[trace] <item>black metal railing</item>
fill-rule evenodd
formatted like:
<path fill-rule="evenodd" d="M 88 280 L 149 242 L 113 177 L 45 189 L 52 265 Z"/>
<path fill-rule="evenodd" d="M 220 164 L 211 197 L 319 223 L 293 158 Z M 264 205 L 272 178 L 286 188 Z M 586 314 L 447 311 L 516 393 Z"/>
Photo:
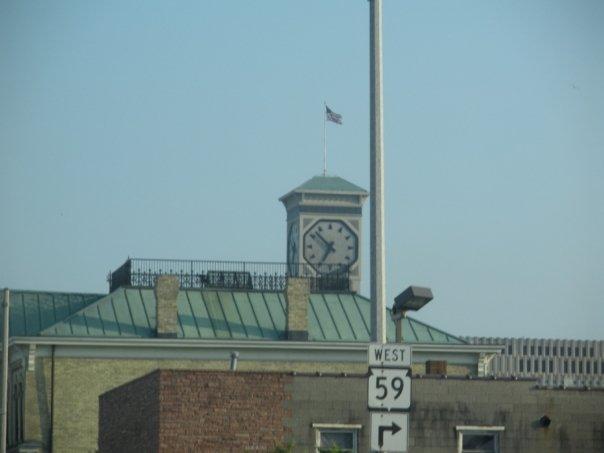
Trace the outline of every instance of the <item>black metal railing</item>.
<path fill-rule="evenodd" d="M 145 288 L 154 287 L 157 276 L 164 275 L 175 275 L 179 278 L 181 288 L 206 288 L 265 291 L 283 291 L 288 277 L 304 277 L 310 279 L 311 292 L 324 292 L 331 291 L 350 292 L 349 266 L 323 264 L 312 266 L 306 263 L 292 264 L 269 262 L 252 262 L 197 260 L 151 259 L 129 258 L 124 264 L 107 276 L 111 291 L 122 286 L 141 287 Z"/>

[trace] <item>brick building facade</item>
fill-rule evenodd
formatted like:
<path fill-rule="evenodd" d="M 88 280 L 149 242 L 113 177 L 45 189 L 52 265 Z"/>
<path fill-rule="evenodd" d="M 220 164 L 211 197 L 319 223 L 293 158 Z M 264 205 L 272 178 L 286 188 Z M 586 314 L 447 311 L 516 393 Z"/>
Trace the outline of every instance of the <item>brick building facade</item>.
<path fill-rule="evenodd" d="M 365 374 L 349 375 L 332 375 L 244 372 L 222 372 L 159 370 L 100 395 L 99 430 L 100 453 L 141 451 L 154 452 L 186 451 L 217 452 L 271 451 L 291 444 L 296 452 L 316 451 L 322 430 L 352 432 L 357 452 L 369 452 L 369 418 L 367 408 L 367 379 Z M 519 453 L 590 452 L 604 451 L 604 415 L 601 410 L 604 400 L 604 391 L 566 391 L 540 388 L 531 380 L 508 380 L 449 378 L 424 376 L 414 378 L 410 416 L 410 450 L 414 453 L 447 453 L 458 451 L 459 438 L 476 427 L 487 427 L 485 433 L 495 433 L 499 450 Z"/>

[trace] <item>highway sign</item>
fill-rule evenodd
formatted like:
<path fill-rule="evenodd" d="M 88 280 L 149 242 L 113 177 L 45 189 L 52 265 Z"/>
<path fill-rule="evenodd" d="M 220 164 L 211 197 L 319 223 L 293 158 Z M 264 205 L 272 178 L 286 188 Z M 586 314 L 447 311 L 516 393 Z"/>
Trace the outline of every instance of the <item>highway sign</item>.
<path fill-rule="evenodd" d="M 390 413 L 378 412 L 376 413 L 371 413 L 371 448 L 372 452 L 383 452 L 396 453 L 408 451 L 408 429 L 409 417 L 407 413 Z"/>
<path fill-rule="evenodd" d="M 405 411 L 410 408 L 411 398 L 411 373 L 410 369 L 374 368 L 370 368 L 368 382 L 368 407 L 372 410 L 397 411 Z"/>
<path fill-rule="evenodd" d="M 385 367 L 394 368 L 411 367 L 411 346 L 399 344 L 384 344 L 374 343 L 369 345 L 368 352 L 368 359 L 369 367 Z"/>

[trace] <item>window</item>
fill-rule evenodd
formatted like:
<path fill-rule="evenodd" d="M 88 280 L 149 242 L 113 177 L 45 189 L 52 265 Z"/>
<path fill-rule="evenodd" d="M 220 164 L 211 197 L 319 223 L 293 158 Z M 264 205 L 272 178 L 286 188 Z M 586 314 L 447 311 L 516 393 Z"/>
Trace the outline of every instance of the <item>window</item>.
<path fill-rule="evenodd" d="M 571 363 L 571 371 L 572 373 L 576 373 L 576 364 L 574 360 Z"/>
<path fill-rule="evenodd" d="M 580 351 L 579 347 L 575 347 L 575 356 L 579 357 L 578 356 L 580 355 Z"/>
<path fill-rule="evenodd" d="M 520 372 L 524 372 L 524 360 L 520 360 L 519 363 L 519 370 Z"/>
<path fill-rule="evenodd" d="M 554 363 L 553 365 L 553 360 L 550 360 L 549 363 L 549 372 L 552 373 L 553 373 L 553 369 Z"/>
<path fill-rule="evenodd" d="M 527 368 L 526 367 L 527 372 L 531 372 L 531 360 L 529 359 L 526 364 Z"/>
<path fill-rule="evenodd" d="M 589 362 L 586 362 L 586 374 L 590 374 L 591 372 L 591 362 L 587 361 Z"/>
<path fill-rule="evenodd" d="M 567 375 L 568 371 L 568 361 L 564 361 L 564 373 L 566 373 Z"/>
<path fill-rule="evenodd" d="M 527 347 L 525 344 L 523 347 L 523 355 L 527 355 Z"/>
<path fill-rule="evenodd" d="M 534 355 L 535 353 L 535 347 L 533 346 L 531 346 L 531 355 Z"/>
<path fill-rule="evenodd" d="M 508 354 L 511 355 L 512 355 L 513 352 L 512 345 L 508 345 Z"/>
<path fill-rule="evenodd" d="M 586 357 L 587 357 L 587 348 L 585 347 L 582 348 L 583 356 Z"/>
<path fill-rule="evenodd" d="M 23 376 L 20 368 L 16 368 L 11 371 L 9 385 L 8 404 L 7 437 L 7 442 L 8 446 L 14 446 L 24 441 L 24 399 Z"/>
<path fill-rule="evenodd" d="M 582 374 L 583 372 L 583 362 L 580 361 L 578 365 L 579 373 Z"/>
<path fill-rule="evenodd" d="M 340 452 L 347 452 L 358 453 L 358 432 L 362 427 L 362 425 L 325 424 L 321 423 L 317 423 L 312 425 L 315 430 L 315 445 L 317 453 L 327 452 L 335 448 Z"/>
<path fill-rule="evenodd" d="M 538 346 L 538 355 L 542 355 L 543 350 L 542 347 L 543 346 Z"/>
<path fill-rule="evenodd" d="M 546 364 L 546 360 L 544 360 L 546 359 L 542 360 L 542 365 L 541 370 L 542 372 L 546 372 L 547 371 Z"/>
<path fill-rule="evenodd" d="M 572 354 L 572 347 L 568 346 L 570 347 L 567 347 L 567 355 L 570 357 Z"/>
<path fill-rule="evenodd" d="M 457 453 L 500 453 L 500 433 L 506 429 L 502 426 L 456 426 L 457 436 Z"/>
<path fill-rule="evenodd" d="M 592 347 L 590 347 L 590 357 L 594 357 L 594 348 Z"/>
<path fill-rule="evenodd" d="M 550 348 L 551 347 L 547 346 L 545 348 L 545 354 L 548 355 L 550 354 Z"/>

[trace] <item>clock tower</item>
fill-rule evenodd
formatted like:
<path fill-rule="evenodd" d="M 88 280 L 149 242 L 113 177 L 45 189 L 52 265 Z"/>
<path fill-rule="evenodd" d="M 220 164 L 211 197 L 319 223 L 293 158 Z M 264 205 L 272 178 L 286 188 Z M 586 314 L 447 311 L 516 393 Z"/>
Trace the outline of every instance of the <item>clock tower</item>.
<path fill-rule="evenodd" d="M 301 263 L 307 265 L 317 273 L 323 273 L 348 268 L 350 277 L 350 289 L 355 292 L 359 291 L 361 276 L 361 232 L 362 206 L 368 195 L 367 191 L 339 177 L 333 176 L 316 176 L 279 198 L 287 210 L 287 262 L 289 266 Z"/>

